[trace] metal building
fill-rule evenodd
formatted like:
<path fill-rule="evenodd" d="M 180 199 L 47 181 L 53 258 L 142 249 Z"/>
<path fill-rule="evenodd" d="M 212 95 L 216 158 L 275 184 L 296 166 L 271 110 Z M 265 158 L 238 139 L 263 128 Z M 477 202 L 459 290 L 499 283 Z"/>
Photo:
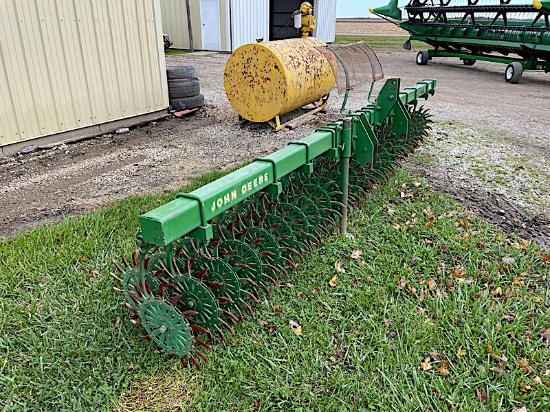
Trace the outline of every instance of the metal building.
<path fill-rule="evenodd" d="M 156 0 L 98 0 L 76 1 L 54 0 L 0 0 L 0 94 L 0 152 L 11 153 L 26 145 L 59 141 L 75 136 L 95 135 L 137 122 L 159 117 L 168 108 L 168 98 L 162 35 L 160 3 Z"/>
<path fill-rule="evenodd" d="M 293 11 L 298 9 L 303 0 L 161 0 L 164 32 L 170 35 L 175 48 L 187 50 L 191 48 L 190 36 L 193 41 L 193 49 L 198 50 L 225 51 L 230 52 L 243 44 L 253 42 L 260 38 L 267 40 L 273 40 L 295 37 L 296 33 L 291 17 Z M 326 42 L 333 42 L 335 37 L 336 15 L 336 0 L 308 0 L 313 4 L 317 25 L 314 36 Z M 190 25 L 188 18 L 188 11 L 190 16 Z"/>

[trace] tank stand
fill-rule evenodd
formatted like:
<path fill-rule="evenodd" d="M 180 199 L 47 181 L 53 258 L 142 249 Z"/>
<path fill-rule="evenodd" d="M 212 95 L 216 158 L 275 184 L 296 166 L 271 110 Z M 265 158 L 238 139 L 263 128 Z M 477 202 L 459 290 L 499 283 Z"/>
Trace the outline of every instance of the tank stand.
<path fill-rule="evenodd" d="M 326 107 L 328 100 L 328 95 L 315 102 L 316 107 L 297 117 L 284 123 L 281 123 L 280 116 L 276 116 L 276 117 L 267 123 L 273 127 L 275 131 L 286 130 L 290 130 L 300 126 L 304 124 L 312 119 L 314 114 L 318 112 L 323 111 Z"/>

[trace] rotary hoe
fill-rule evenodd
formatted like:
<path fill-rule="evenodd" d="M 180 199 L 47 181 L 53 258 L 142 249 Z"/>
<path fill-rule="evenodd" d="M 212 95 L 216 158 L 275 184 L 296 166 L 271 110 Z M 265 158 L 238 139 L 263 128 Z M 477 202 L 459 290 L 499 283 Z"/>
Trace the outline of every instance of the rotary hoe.
<path fill-rule="evenodd" d="M 170 354 L 180 357 L 184 366 L 191 364 L 200 369 L 200 361 L 207 362 L 206 352 L 216 343 L 235 333 L 235 326 L 247 316 L 254 316 L 253 306 L 270 293 L 270 287 L 290 278 L 292 272 L 304 259 L 304 255 L 321 242 L 323 237 L 337 231 L 346 234 L 348 207 L 357 208 L 375 185 L 387 179 L 400 162 L 418 146 L 430 129 L 430 115 L 418 102 L 434 94 L 436 82 L 430 79 L 400 90 L 400 79 L 392 78 L 385 82 L 374 103 L 348 114 L 339 120 L 318 128 L 313 134 L 265 157 L 256 159 L 247 165 L 190 193 L 181 193 L 172 201 L 140 216 L 140 230 L 137 235 L 138 248 L 129 259 L 122 256 L 121 262 L 114 262 L 119 274 L 114 276 L 120 284 L 116 289 L 123 296 L 133 324 L 143 329 L 143 336 Z"/>

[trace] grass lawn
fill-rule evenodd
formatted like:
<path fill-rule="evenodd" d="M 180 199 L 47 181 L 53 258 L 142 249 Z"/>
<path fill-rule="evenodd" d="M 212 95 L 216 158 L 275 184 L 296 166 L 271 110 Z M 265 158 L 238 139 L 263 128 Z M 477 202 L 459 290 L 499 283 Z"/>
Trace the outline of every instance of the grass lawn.
<path fill-rule="evenodd" d="M 504 233 L 474 216 L 428 186 L 425 181 L 401 171 L 386 184 L 379 186 L 362 208 L 351 213 L 349 230 L 353 237 L 329 236 L 279 288 L 271 288 L 272 298 L 254 306 L 256 316 L 234 326 L 236 333 L 226 344 L 215 344 L 201 370 L 181 369 L 178 361 L 156 350 L 153 344 L 139 338 L 144 333 L 127 320 L 128 314 L 120 304 L 123 299 L 112 290 L 111 260 L 132 250 L 138 215 L 172 198 L 173 194 L 129 198 L 92 214 L 65 220 L 59 225 L 43 227 L 0 243 L 0 411 L 38 410 L 185 411 L 311 410 L 326 411 L 440 411 L 445 410 L 508 411 L 525 406 L 528 411 L 547 410 L 550 400 L 550 330 L 549 256 L 535 245 Z M 211 173 L 187 190 L 219 176 Z M 291 320 L 301 325 L 301 335 L 288 325 Z"/>

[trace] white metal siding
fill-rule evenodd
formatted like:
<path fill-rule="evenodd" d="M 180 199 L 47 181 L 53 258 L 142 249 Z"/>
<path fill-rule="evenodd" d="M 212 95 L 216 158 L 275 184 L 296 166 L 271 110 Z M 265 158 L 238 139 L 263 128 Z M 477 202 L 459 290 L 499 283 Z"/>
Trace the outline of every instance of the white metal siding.
<path fill-rule="evenodd" d="M 162 12 L 162 25 L 164 33 L 168 34 L 173 42 L 173 47 L 179 49 L 190 49 L 189 35 L 187 17 L 186 0 L 160 0 Z M 202 49 L 201 23 L 200 8 L 200 0 L 190 0 L 190 5 L 191 23 L 194 47 L 197 51 Z"/>
<path fill-rule="evenodd" d="M 262 37 L 265 41 L 269 41 L 269 0 L 231 0 L 230 6 L 231 20 L 231 26 L 232 50 L 234 50 L 243 44 L 254 42 L 258 39 Z"/>
<path fill-rule="evenodd" d="M 336 0 L 315 0 L 314 5 L 314 14 L 316 18 L 316 29 L 313 34 L 316 37 L 325 42 L 329 43 L 335 41 L 336 17 Z"/>
<path fill-rule="evenodd" d="M 24 140 L 161 110 L 168 106 L 164 55 L 162 48 L 162 33 L 160 21 L 160 7 L 157 1 L 111 0 L 0 0 L 0 145 L 18 142 Z"/>

